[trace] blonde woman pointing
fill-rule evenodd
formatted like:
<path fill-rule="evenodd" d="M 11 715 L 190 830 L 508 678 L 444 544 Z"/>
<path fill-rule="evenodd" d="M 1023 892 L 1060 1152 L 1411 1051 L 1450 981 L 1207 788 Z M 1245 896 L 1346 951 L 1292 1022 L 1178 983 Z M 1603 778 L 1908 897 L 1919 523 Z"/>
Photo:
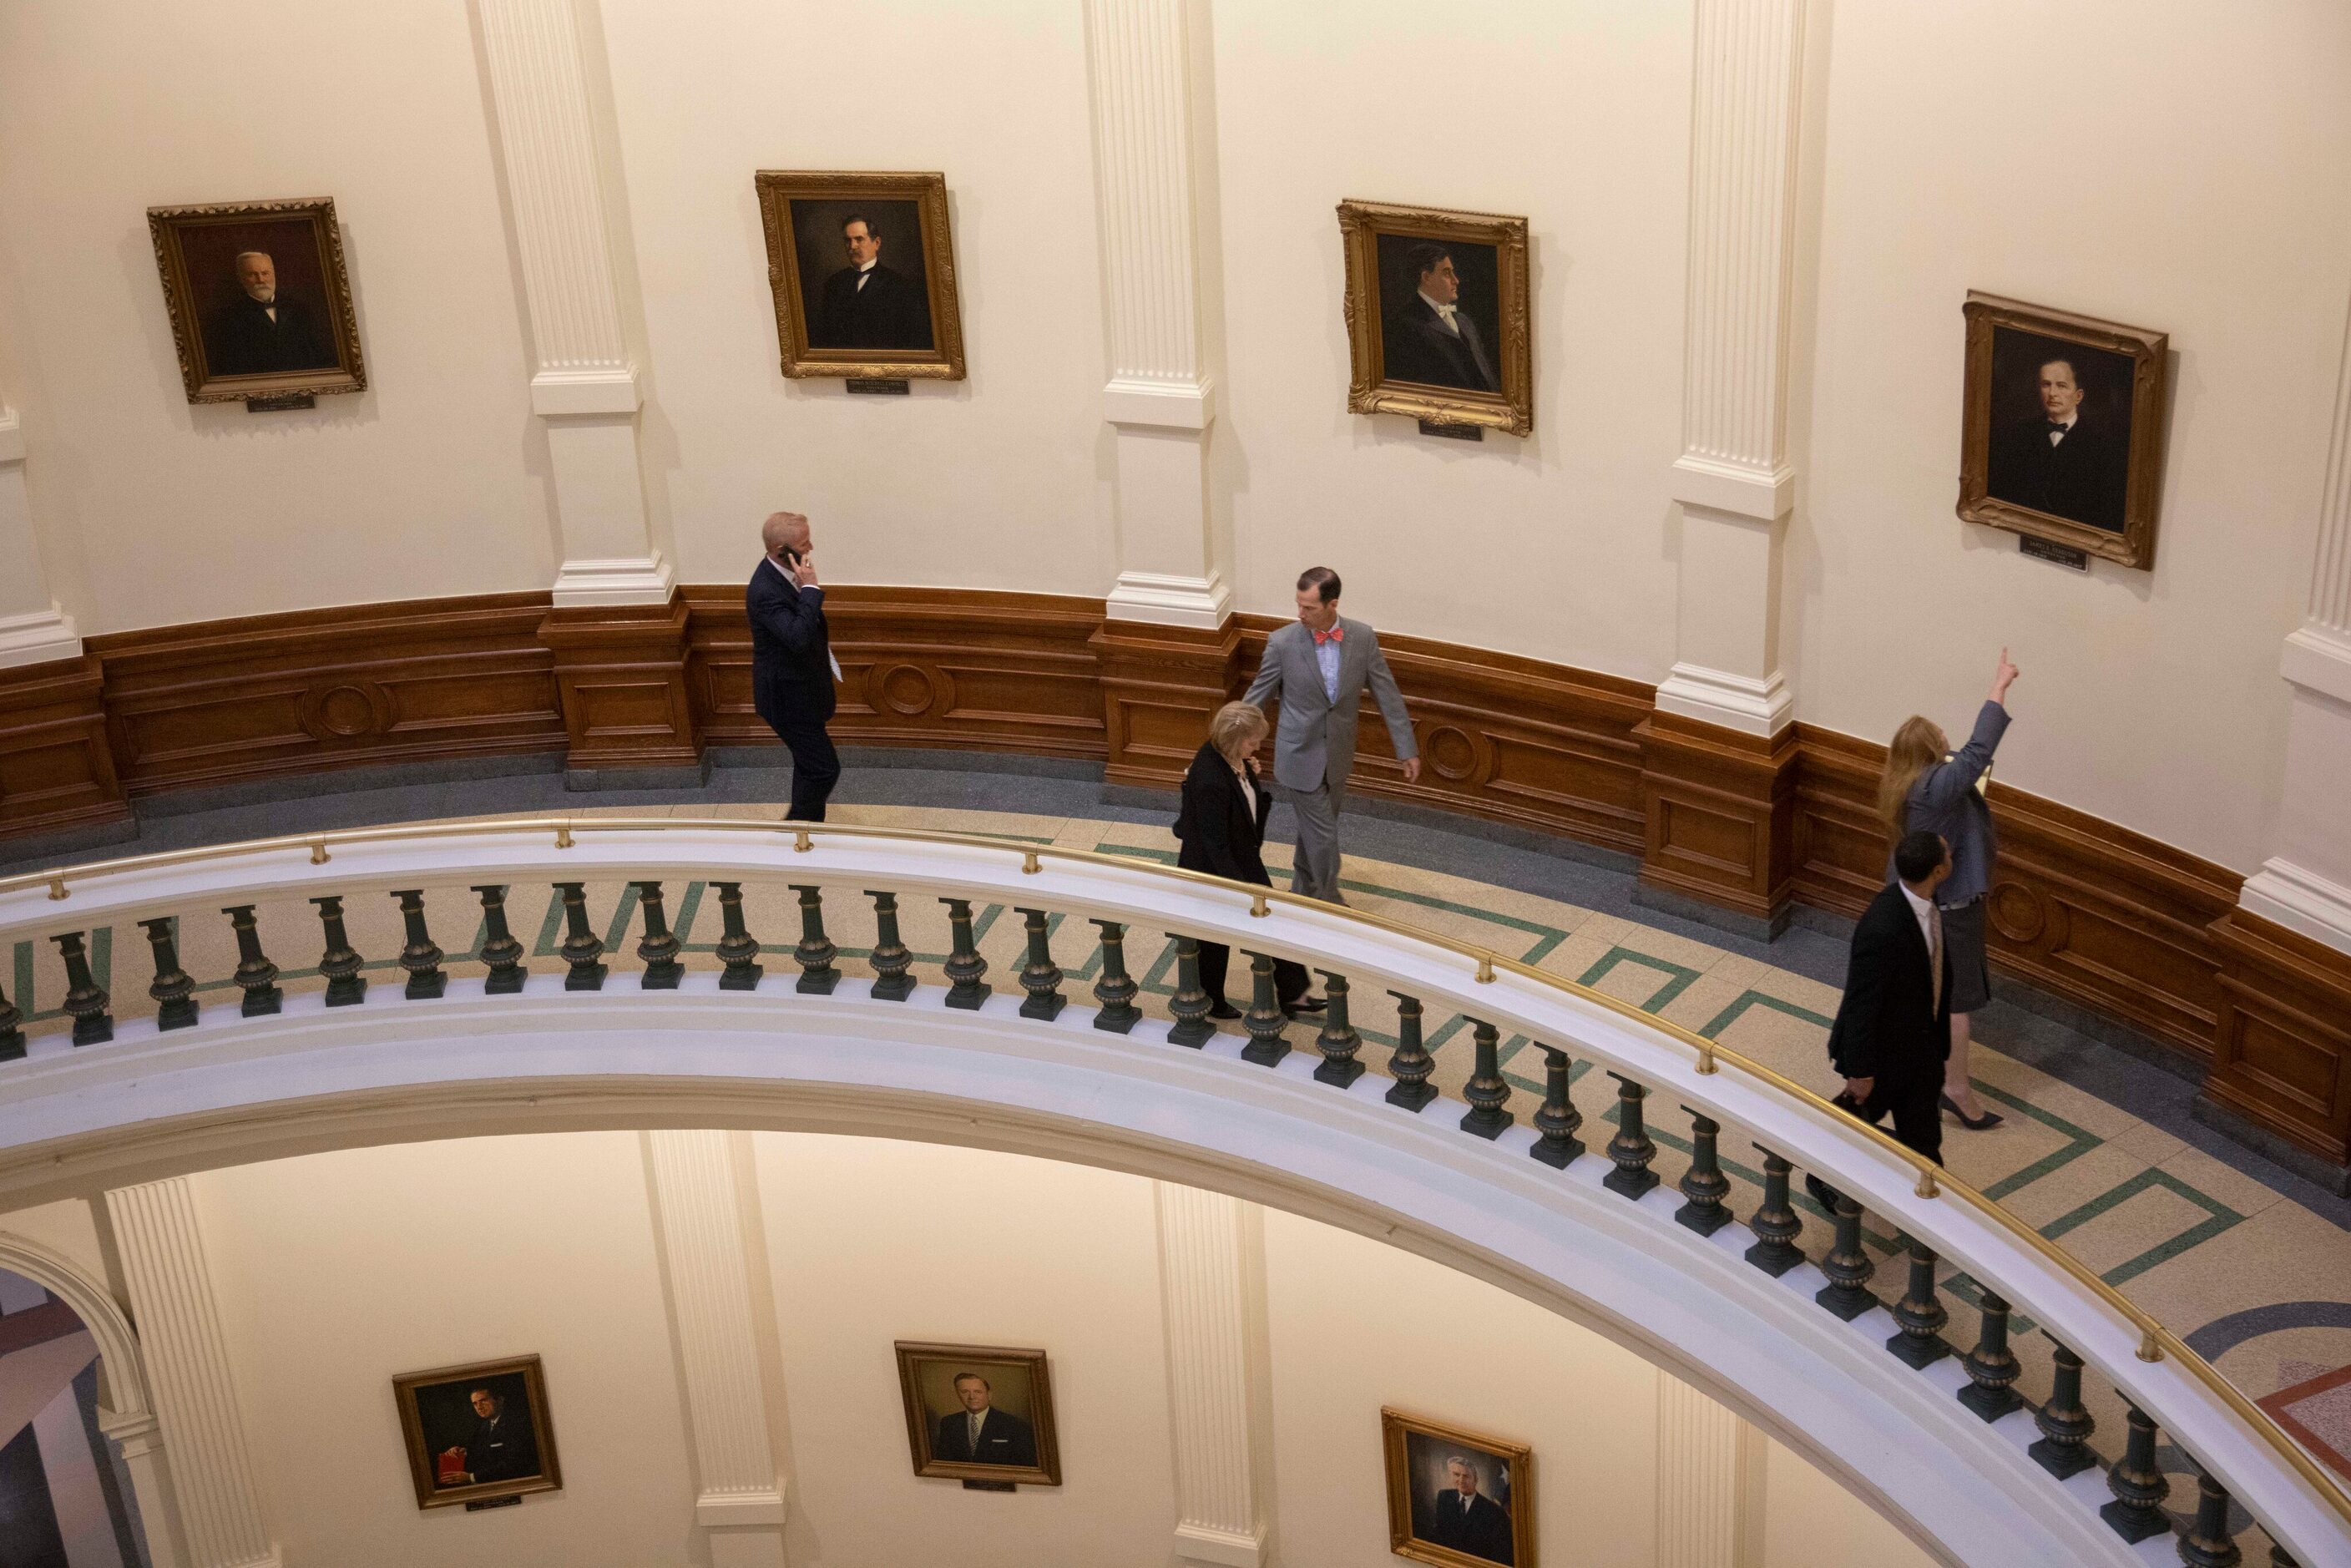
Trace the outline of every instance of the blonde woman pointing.
<path fill-rule="evenodd" d="M 1942 728 L 1917 715 L 1903 723 L 1893 739 L 1879 791 L 1879 810 L 1892 843 L 1920 830 L 1940 835 L 1949 846 L 1952 870 L 1935 894 L 1951 967 L 1949 1046 L 1941 1105 L 1971 1130 L 1988 1129 L 2004 1119 L 1981 1108 L 1969 1076 L 1970 1015 L 1990 999 L 1985 936 L 1986 902 L 1997 849 L 1994 821 L 1980 786 L 2010 720 L 2003 698 L 2018 673 L 2003 647 L 1990 691 L 1967 744 L 1953 755 Z"/>

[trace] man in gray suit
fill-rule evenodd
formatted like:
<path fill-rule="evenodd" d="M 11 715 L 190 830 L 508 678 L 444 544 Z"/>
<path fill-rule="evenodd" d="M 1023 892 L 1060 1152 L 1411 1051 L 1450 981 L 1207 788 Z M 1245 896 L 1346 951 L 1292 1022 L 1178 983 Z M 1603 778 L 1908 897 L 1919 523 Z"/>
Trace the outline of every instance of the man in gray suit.
<path fill-rule="evenodd" d="M 1274 783 L 1276 797 L 1291 806 L 1295 825 L 1293 892 L 1340 904 L 1337 819 L 1353 762 L 1360 698 L 1367 684 L 1384 717 L 1407 783 L 1417 781 L 1421 764 L 1405 705 L 1371 627 L 1339 615 L 1341 579 L 1328 568 L 1312 567 L 1297 581 L 1297 620 L 1270 634 L 1260 667 L 1245 697 L 1261 707 L 1269 696 L 1279 696 L 1280 716 L 1275 742 Z"/>

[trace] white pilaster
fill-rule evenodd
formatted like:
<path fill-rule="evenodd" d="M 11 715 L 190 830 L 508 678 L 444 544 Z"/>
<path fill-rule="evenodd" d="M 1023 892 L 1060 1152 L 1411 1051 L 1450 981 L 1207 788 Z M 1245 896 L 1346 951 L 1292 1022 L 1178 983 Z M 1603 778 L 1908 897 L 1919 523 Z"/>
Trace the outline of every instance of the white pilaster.
<path fill-rule="evenodd" d="M 1672 476 L 1682 524 L 1677 663 L 1656 693 L 1657 706 L 1681 716 L 1769 737 L 1788 722 L 1792 705 L 1779 664 L 1778 632 L 1781 523 L 1792 507 L 1795 474 L 1787 451 L 1787 385 L 1805 13 L 1804 0 L 1698 0 L 1693 57 L 1683 446 Z"/>
<path fill-rule="evenodd" d="M 83 649 L 73 621 L 51 596 L 38 555 L 25 478 L 26 449 L 19 418 L 15 411 L 0 403 L 0 668 L 78 657 Z"/>
<path fill-rule="evenodd" d="M 684 1384 L 697 1485 L 695 1519 L 708 1533 L 714 1568 L 782 1568 L 786 1498 L 774 1457 L 761 1363 L 758 1315 L 751 1270 L 754 1216 L 744 1211 L 738 1177 L 739 1135 L 717 1131 L 667 1131 L 643 1133 L 649 1186 L 660 1228 L 662 1258 Z"/>
<path fill-rule="evenodd" d="M 602 100 L 594 90 L 587 40 L 595 0 L 478 0 L 486 62 L 492 90 L 535 360 L 531 382 L 533 410 L 547 424 L 564 557 L 552 591 L 558 608 L 667 602 L 673 585 L 673 570 L 652 541 L 637 447 L 636 413 L 642 401 L 624 320 L 610 191 L 618 182 L 615 134 L 599 135 Z"/>
<path fill-rule="evenodd" d="M 1103 417 L 1114 427 L 1117 459 L 1118 579 L 1106 601 L 1110 617 L 1214 629 L 1230 613 L 1230 587 L 1210 509 L 1206 456 L 1216 402 L 1203 319 L 1194 134 L 1191 0 L 1086 0 L 1109 376 Z"/>
<path fill-rule="evenodd" d="M 100 1430 L 116 1444 L 131 1479 L 140 1535 L 145 1547 L 148 1568 L 189 1568 L 190 1557 L 181 1531 L 178 1509 L 158 1419 L 153 1414 L 115 1415 L 100 1409 Z"/>
<path fill-rule="evenodd" d="M 2347 323 L 2304 622 L 2285 640 L 2281 671 L 2293 687 L 2286 758 L 2272 856 L 2241 890 L 2241 907 L 2346 952 L 2351 952 L 2351 324 Z"/>
<path fill-rule="evenodd" d="M 1764 1493 L 1767 1453 L 1762 1436 L 1737 1415 L 1671 1375 L 1658 1373 L 1656 1568 L 1762 1568 L 1764 1539 Z"/>
<path fill-rule="evenodd" d="M 1174 1546 L 1177 1563 L 1255 1568 L 1272 1561 L 1268 1416 L 1269 1360 L 1261 1212 L 1253 1204 L 1186 1186 L 1155 1182 L 1177 1511 Z"/>
<path fill-rule="evenodd" d="M 169 1490 L 176 1508 L 189 1568 L 277 1568 L 279 1558 L 260 1507 L 242 1411 L 236 1396 L 191 1186 L 185 1177 L 110 1191 L 106 1195 L 162 1436 L 171 1452 Z M 153 1516 L 146 1513 L 148 1486 L 138 1484 L 151 1537 L 155 1533 Z"/>

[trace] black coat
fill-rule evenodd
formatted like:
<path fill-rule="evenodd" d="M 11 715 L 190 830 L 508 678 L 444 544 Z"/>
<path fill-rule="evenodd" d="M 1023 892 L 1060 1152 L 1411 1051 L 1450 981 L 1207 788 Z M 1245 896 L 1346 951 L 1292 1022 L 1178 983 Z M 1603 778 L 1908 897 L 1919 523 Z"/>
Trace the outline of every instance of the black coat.
<path fill-rule="evenodd" d="M 1181 843 L 1177 863 L 1181 868 L 1208 873 L 1238 881 L 1270 886 L 1261 855 L 1264 827 L 1272 804 L 1270 792 L 1259 786 L 1255 806 L 1222 754 L 1211 743 L 1203 743 L 1188 768 L 1181 787 L 1179 813 L 1174 830 Z M 1254 762 L 1249 764 L 1250 780 L 1258 780 Z"/>
<path fill-rule="evenodd" d="M 859 270 L 845 267 L 827 279 L 810 340 L 811 349 L 862 349 L 928 350 L 934 347 L 927 298 L 903 275 L 877 262 L 859 287 Z"/>
<path fill-rule="evenodd" d="M 1510 1514 L 1499 1503 L 1479 1492 L 1464 1511 L 1459 1493 L 1451 1488 L 1440 1490 L 1416 1534 L 1429 1543 L 1448 1547 L 1485 1561 L 1503 1564 L 1514 1564 L 1514 1543 Z"/>
<path fill-rule="evenodd" d="M 1384 328 L 1386 379 L 1487 392 L 1499 391 L 1489 353 L 1468 311 L 1457 309 L 1455 319 L 1460 332 L 1447 331 L 1438 314 L 1416 292 Z"/>
<path fill-rule="evenodd" d="M 1990 454 L 1987 491 L 1994 498 L 2117 533 L 2123 529 L 2128 450 L 2117 433 L 2082 415 L 2063 440 L 2052 446 L 2050 423 L 2037 415 L 1996 433 Z"/>
<path fill-rule="evenodd" d="M 1038 1464 L 1033 1432 L 1028 1421 L 991 1406 L 984 1417 L 976 1451 L 969 1440 L 967 1412 L 958 1409 L 939 1418 L 935 1433 L 932 1458 L 936 1460 L 1034 1468 Z"/>
<path fill-rule="evenodd" d="M 1949 1049 L 1950 954 L 1945 942 L 1939 1006 L 1933 992 L 1928 943 L 1899 883 L 1889 883 L 1872 902 L 1856 925 L 1844 995 L 1829 1036 L 1828 1052 L 1840 1076 L 1912 1083 L 1930 1080 L 1939 1086 Z"/>
<path fill-rule="evenodd" d="M 212 376 L 233 376 L 306 371 L 331 371 L 340 367 L 335 347 L 315 311 L 280 291 L 274 304 L 277 316 L 273 323 L 267 308 L 242 294 L 208 319 L 204 343 L 206 369 Z"/>
<path fill-rule="evenodd" d="M 756 711 L 769 723 L 821 723 L 831 718 L 837 706 L 821 588 L 799 587 L 768 559 L 762 559 L 747 589 L 747 612 L 752 634 L 753 693 Z"/>
<path fill-rule="evenodd" d="M 477 1417 L 465 1442 L 465 1469 L 477 1483 L 529 1479 L 540 1474 L 540 1462 L 529 1415 L 509 1404 L 494 1421 Z"/>

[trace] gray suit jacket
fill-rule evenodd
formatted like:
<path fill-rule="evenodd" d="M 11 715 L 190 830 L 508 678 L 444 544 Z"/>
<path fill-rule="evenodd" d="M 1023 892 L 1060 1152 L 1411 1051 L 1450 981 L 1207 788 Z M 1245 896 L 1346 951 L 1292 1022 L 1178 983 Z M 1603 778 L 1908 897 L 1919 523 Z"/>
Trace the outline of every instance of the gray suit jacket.
<path fill-rule="evenodd" d="M 1906 802 L 1906 830 L 1938 832 L 1949 844 L 1954 869 L 1936 893 L 1937 904 L 1955 908 L 1987 894 L 1996 856 L 1996 835 L 1991 810 L 1975 784 L 1991 764 L 1994 751 L 2011 720 L 2003 706 L 1987 700 L 1980 708 L 1970 740 L 1950 759 L 1926 768 L 1914 784 Z M 1895 875 L 1890 856 L 1886 876 L 1891 880 Z"/>
<path fill-rule="evenodd" d="M 1360 699 L 1367 684 L 1379 707 L 1399 759 L 1417 757 L 1416 745 L 1403 700 L 1371 627 L 1343 616 L 1336 624 L 1343 630 L 1336 701 L 1326 696 L 1311 633 L 1295 620 L 1270 633 L 1259 670 L 1248 690 L 1245 699 L 1262 707 L 1269 695 L 1279 695 L 1280 707 L 1275 747 L 1274 781 L 1286 788 L 1306 792 L 1327 783 L 1334 792 L 1344 785 L 1353 764 Z"/>

